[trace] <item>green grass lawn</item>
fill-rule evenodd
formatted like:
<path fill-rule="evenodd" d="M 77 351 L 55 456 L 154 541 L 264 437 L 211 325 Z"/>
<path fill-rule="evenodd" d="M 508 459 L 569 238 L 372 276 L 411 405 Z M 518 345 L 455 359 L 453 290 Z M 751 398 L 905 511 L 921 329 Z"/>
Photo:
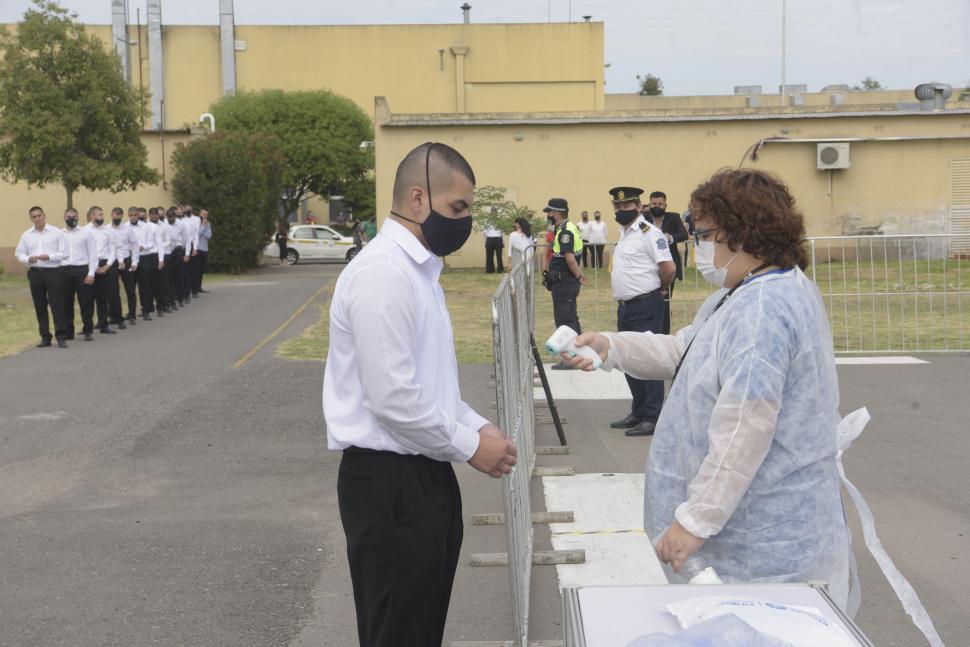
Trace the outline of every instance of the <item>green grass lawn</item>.
<path fill-rule="evenodd" d="M 828 310 L 836 351 L 907 351 L 970 350 L 970 261 L 948 260 L 901 261 L 871 264 L 852 260 L 817 264 L 814 275 Z M 489 302 L 502 276 L 473 270 L 446 270 L 441 277 L 453 323 L 458 361 L 462 363 L 490 363 L 492 359 L 492 333 Z M 585 331 L 615 330 L 616 304 L 612 298 L 609 272 L 586 269 L 590 282 L 583 288 L 578 301 L 579 319 Z M 321 307 L 320 319 L 297 336 L 279 344 L 277 355 L 291 359 L 325 360 L 327 347 L 328 307 Z M 699 306 L 713 290 L 693 268 L 688 268 L 683 282 L 677 282 L 672 303 L 672 328 L 676 329 L 690 322 Z M 539 345 L 554 331 L 551 296 L 540 284 L 536 289 L 536 340 Z"/>
<path fill-rule="evenodd" d="M 26 276 L 6 274 L 0 274 L 0 357 L 15 354 L 33 346 L 40 341 L 36 318 Z M 232 276 L 223 274 L 205 274 L 205 284 L 216 283 Z M 79 310 L 75 307 L 75 328 L 80 331 L 82 325 Z M 53 321 L 51 317 L 50 326 L 53 331 Z"/>

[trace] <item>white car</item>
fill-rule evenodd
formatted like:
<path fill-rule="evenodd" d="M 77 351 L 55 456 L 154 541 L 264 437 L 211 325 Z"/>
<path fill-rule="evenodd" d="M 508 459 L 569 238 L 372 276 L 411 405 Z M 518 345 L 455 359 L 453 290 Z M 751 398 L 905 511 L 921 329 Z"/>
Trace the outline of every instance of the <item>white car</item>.
<path fill-rule="evenodd" d="M 352 237 L 345 236 L 326 226 L 320 225 L 296 225 L 291 227 L 288 234 L 287 249 L 287 260 L 289 264 L 295 264 L 302 261 L 351 260 L 357 253 Z M 263 253 L 268 257 L 279 258 L 279 250 L 275 240 L 268 244 Z"/>

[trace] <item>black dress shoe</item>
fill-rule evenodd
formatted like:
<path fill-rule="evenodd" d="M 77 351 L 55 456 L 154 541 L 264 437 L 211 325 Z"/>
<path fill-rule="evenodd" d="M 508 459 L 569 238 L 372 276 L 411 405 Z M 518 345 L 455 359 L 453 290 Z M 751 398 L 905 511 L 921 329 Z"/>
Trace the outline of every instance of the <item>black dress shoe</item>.
<path fill-rule="evenodd" d="M 614 429 L 627 429 L 635 427 L 641 423 L 643 420 L 631 414 L 621 420 L 610 423 L 610 427 Z"/>
<path fill-rule="evenodd" d="M 93 337 L 92 333 L 84 333 L 83 337 L 84 341 L 93 341 Z"/>
<path fill-rule="evenodd" d="M 64 337 L 64 340 L 73 340 L 75 339 L 75 335 L 73 334 L 69 334 Z"/>
<path fill-rule="evenodd" d="M 146 313 L 142 315 L 142 319 L 145 321 L 151 321 L 152 319 L 152 317 L 148 314 Z"/>
<path fill-rule="evenodd" d="M 106 326 L 101 328 L 100 329 L 100 333 L 105 334 L 116 334 L 116 331 L 113 330 Z"/>
<path fill-rule="evenodd" d="M 42 339 L 41 342 L 36 345 L 36 348 L 51 347 L 53 342 L 49 339 Z"/>
<path fill-rule="evenodd" d="M 552 370 L 573 370 L 575 368 L 562 362 L 550 366 Z"/>
<path fill-rule="evenodd" d="M 120 321 L 117 325 L 120 330 L 123 330 L 127 328 L 127 326 L 125 322 L 124 321 Z"/>
<path fill-rule="evenodd" d="M 65 340 L 63 339 L 59 339 L 58 338 L 57 343 L 58 348 L 66 348 L 68 347 Z"/>
<path fill-rule="evenodd" d="M 644 421 L 632 428 L 625 431 L 625 435 L 630 437 L 641 436 L 653 436 L 656 424 L 657 423 Z"/>
<path fill-rule="evenodd" d="M 160 318 L 164 317 L 164 313 L 161 309 L 156 312 L 156 316 Z"/>
<path fill-rule="evenodd" d="M 200 293 L 209 293 L 209 291 L 204 289 L 201 289 L 197 292 Z"/>

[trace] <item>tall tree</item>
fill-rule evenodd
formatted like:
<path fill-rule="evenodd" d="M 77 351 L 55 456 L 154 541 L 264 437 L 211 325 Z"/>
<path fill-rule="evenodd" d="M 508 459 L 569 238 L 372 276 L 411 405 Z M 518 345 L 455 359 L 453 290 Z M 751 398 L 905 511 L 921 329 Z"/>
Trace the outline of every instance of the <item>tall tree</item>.
<path fill-rule="evenodd" d="M 642 96 L 659 96 L 663 95 L 663 81 L 658 77 L 648 73 L 645 77 L 637 76 L 639 84 L 639 94 Z"/>
<path fill-rule="evenodd" d="M 123 76 L 117 54 L 106 50 L 102 42 L 69 17 L 66 10 L 53 2 L 34 0 L 34 7 L 28 10 L 14 33 L 0 28 L 0 47 L 3 57 L 0 63 L 0 173 L 5 179 L 40 186 L 57 183 L 65 188 L 68 206 L 73 206 L 73 195 L 78 188 L 117 192 L 159 182 L 158 173 L 147 165 L 147 151 L 140 138 L 141 125 L 146 111 L 146 96 L 129 88 Z"/>
<path fill-rule="evenodd" d="M 303 199 L 316 195 L 326 198 L 332 195 L 342 195 L 355 211 L 365 212 L 373 207 L 373 197 L 367 193 L 370 174 L 374 166 L 373 147 L 360 148 L 361 142 L 373 140 L 373 127 L 367 115 L 349 99 L 325 90 L 284 92 L 278 89 L 258 92 L 241 93 L 224 98 L 210 108 L 221 130 L 231 131 L 261 132 L 275 135 L 281 143 L 286 162 L 283 181 L 287 190 L 283 202 L 286 213 L 293 213 Z"/>

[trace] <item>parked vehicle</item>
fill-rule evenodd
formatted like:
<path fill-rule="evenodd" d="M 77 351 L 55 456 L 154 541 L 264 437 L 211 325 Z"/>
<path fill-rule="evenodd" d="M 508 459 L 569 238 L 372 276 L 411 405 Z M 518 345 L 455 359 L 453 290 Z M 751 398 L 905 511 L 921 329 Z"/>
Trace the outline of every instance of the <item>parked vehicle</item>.
<path fill-rule="evenodd" d="M 329 227 L 321 225 L 304 225 L 293 225 L 289 230 L 287 245 L 287 262 L 292 265 L 301 262 L 336 260 L 350 261 L 357 253 L 352 237 L 345 236 Z M 275 242 L 270 242 L 264 250 L 264 255 L 273 258 L 278 258 L 278 248 Z"/>

